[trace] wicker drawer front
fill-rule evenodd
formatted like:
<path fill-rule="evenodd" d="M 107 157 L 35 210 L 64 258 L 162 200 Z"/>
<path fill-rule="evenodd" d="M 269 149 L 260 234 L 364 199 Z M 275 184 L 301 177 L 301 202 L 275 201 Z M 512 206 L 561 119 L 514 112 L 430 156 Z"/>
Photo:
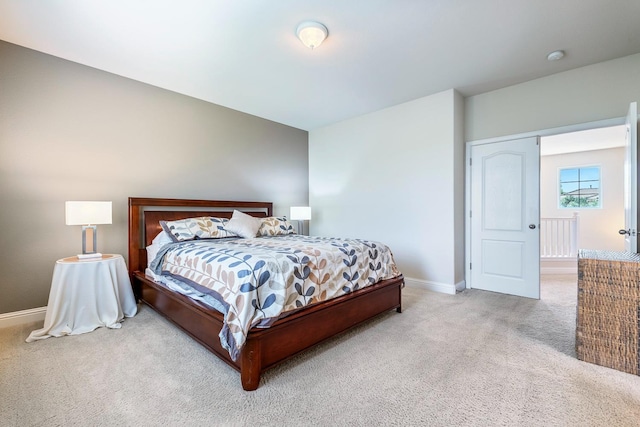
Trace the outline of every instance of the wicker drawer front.
<path fill-rule="evenodd" d="M 637 375 L 640 375 L 639 344 L 640 302 L 640 256 L 634 254 L 599 251 L 580 251 L 578 262 L 578 290 L 576 336 L 576 351 L 578 359 L 592 363 Z"/>

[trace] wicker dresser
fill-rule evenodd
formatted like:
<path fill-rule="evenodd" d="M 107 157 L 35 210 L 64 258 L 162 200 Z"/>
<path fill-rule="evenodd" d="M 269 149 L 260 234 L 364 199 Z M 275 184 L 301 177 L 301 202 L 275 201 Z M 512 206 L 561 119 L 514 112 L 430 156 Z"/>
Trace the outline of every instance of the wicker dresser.
<path fill-rule="evenodd" d="M 577 359 L 637 375 L 640 375 L 639 356 L 640 290 L 640 255 L 631 253 L 585 250 L 580 250 L 578 258 L 578 284 L 576 342 Z"/>

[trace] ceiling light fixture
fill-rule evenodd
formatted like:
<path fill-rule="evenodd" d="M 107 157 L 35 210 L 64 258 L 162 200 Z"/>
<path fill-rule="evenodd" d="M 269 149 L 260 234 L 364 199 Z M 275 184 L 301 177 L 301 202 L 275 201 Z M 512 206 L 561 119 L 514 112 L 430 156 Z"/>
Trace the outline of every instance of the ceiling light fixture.
<path fill-rule="evenodd" d="M 328 31 L 326 27 L 322 24 L 317 22 L 311 21 L 305 21 L 298 25 L 296 32 L 297 37 L 301 40 L 303 44 L 311 49 L 313 49 L 317 47 L 325 40 L 328 35 Z"/>
<path fill-rule="evenodd" d="M 556 50 L 548 54 L 547 59 L 547 60 L 552 61 L 554 61 L 562 59 L 565 55 L 564 51 L 560 50 Z"/>

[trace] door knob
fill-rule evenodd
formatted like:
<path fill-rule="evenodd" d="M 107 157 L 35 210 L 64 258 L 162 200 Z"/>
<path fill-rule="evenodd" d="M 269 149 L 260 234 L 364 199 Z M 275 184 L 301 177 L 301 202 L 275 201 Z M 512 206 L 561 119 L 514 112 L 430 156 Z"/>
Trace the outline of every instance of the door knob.
<path fill-rule="evenodd" d="M 534 224 L 530 224 L 529 227 L 531 229 L 535 229 L 536 227 L 536 225 Z"/>
<path fill-rule="evenodd" d="M 628 230 L 620 229 L 619 232 L 620 235 L 624 235 L 629 234 L 630 236 L 630 230 Z"/>

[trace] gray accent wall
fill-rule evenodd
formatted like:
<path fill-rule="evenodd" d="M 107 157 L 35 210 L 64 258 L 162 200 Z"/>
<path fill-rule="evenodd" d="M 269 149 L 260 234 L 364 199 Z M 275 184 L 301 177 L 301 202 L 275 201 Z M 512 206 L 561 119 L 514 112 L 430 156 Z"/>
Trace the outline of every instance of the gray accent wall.
<path fill-rule="evenodd" d="M 46 306 L 55 260 L 81 252 L 81 227 L 65 225 L 64 202 L 68 200 L 113 200 L 113 225 L 98 225 L 98 250 L 104 253 L 119 253 L 127 257 L 127 201 L 129 196 L 259 201 L 273 201 L 275 214 L 288 215 L 289 206 L 308 204 L 308 132 L 300 130 L 4 42 L 0 41 L 0 228 L 0 247 L 0 314 Z"/>

